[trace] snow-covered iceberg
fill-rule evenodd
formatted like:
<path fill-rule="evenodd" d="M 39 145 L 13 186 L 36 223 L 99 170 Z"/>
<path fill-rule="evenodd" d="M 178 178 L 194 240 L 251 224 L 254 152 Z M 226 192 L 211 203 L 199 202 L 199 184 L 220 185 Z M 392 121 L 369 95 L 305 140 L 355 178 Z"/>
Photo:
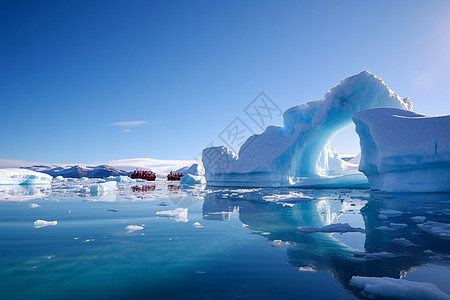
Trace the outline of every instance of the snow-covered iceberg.
<path fill-rule="evenodd" d="M 184 185 L 189 185 L 202 184 L 206 183 L 205 178 L 202 176 L 197 176 L 189 174 L 187 174 L 180 178 L 180 183 Z"/>
<path fill-rule="evenodd" d="M 442 116 L 428 116 L 400 109 L 390 108 L 376 108 L 357 113 L 353 117 L 357 132 L 360 138 L 361 152 L 361 160 L 359 169 L 367 176 L 372 189 L 388 192 L 450 192 L 450 115 Z"/>
<path fill-rule="evenodd" d="M 115 181 L 109 181 L 105 182 L 93 184 L 89 186 L 90 194 L 90 195 L 95 196 L 99 196 L 108 193 L 112 193 L 116 191 L 117 186 L 117 182 Z"/>
<path fill-rule="evenodd" d="M 184 175 L 190 174 L 192 175 L 199 176 L 203 176 L 204 174 L 204 169 L 202 165 L 197 163 L 194 163 L 194 164 L 180 168 L 176 170 L 175 169 L 175 173 L 180 173 Z"/>
<path fill-rule="evenodd" d="M 205 148 L 202 157 L 207 183 L 212 186 L 293 186 L 316 187 L 368 187 L 367 178 L 359 172 L 357 164 L 351 164 L 341 159 L 328 145 L 332 137 L 338 132 L 352 123 L 352 115 L 360 111 L 376 107 L 392 107 L 412 110 L 412 102 L 407 98 L 402 98 L 388 88 L 382 80 L 369 72 L 365 71 L 357 75 L 344 79 L 326 94 L 323 98 L 293 107 L 284 112 L 284 126 L 269 126 L 263 133 L 251 136 L 240 148 L 238 155 L 225 146 Z"/>
<path fill-rule="evenodd" d="M 4 169 L 0 169 L 0 185 L 23 185 L 46 184 L 50 184 L 53 177 L 49 175 L 42 173 L 24 169 L 12 168 L 6 168 Z"/>

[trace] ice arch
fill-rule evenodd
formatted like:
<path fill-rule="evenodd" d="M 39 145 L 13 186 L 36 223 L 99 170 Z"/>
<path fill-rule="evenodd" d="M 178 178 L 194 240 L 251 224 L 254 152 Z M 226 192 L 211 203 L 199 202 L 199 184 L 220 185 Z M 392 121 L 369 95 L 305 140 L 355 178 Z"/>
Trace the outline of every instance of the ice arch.
<path fill-rule="evenodd" d="M 388 88 L 381 78 L 377 77 L 369 72 L 365 71 L 357 75 L 344 79 L 327 93 L 323 98 L 293 107 L 284 112 L 284 126 L 270 126 L 261 134 L 251 136 L 242 146 L 238 156 L 225 146 L 204 148 L 202 159 L 205 168 L 207 184 L 215 186 L 321 186 L 330 184 L 335 187 L 342 186 L 349 186 L 361 184 L 361 177 L 367 182 L 366 178 L 355 169 L 349 170 L 349 165 L 334 154 L 328 146 L 330 139 L 340 130 L 351 124 L 353 114 L 368 109 L 378 107 L 391 107 L 412 110 L 412 102 L 407 98 L 402 98 Z M 323 168 L 318 168 L 319 163 Z"/>

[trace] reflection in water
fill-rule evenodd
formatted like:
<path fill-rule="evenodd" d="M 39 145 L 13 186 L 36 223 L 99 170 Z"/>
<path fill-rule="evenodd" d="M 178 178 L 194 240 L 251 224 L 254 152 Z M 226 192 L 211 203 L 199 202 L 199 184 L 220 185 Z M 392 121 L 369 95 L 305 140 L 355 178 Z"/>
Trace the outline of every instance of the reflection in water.
<path fill-rule="evenodd" d="M 132 186 L 131 189 L 134 192 L 144 192 L 155 191 L 156 185 L 141 185 L 143 186 L 135 185 L 137 186 Z"/>
<path fill-rule="evenodd" d="M 0 185 L 0 201 L 27 201 L 39 198 L 43 198 L 47 196 L 51 193 L 51 185 Z"/>
<path fill-rule="evenodd" d="M 212 220 L 216 216 L 224 216 L 238 211 L 241 222 L 255 233 L 262 233 L 272 245 L 287 247 L 287 256 L 290 264 L 302 270 L 314 271 L 324 270 L 329 272 L 342 283 L 345 288 L 359 295 L 348 283 L 352 276 L 385 277 L 401 278 L 409 271 L 418 266 L 428 263 L 443 265 L 450 263 L 450 241 L 421 229 L 421 222 L 448 223 L 448 218 L 450 203 L 450 194 L 389 194 L 371 193 L 355 195 L 361 191 L 308 191 L 311 201 L 289 205 L 264 201 L 263 198 L 272 198 L 273 191 L 265 189 L 234 192 L 227 190 L 213 190 L 205 196 L 203 211 L 204 219 Z M 357 238 L 363 239 L 365 252 L 360 252 L 341 241 L 338 234 L 315 233 L 311 234 L 299 234 L 296 228 L 300 226 L 323 226 L 333 223 L 340 223 L 339 217 L 358 208 L 362 206 L 359 227 L 365 227 L 366 234 L 357 233 Z M 291 191 L 279 189 L 275 191 L 281 200 Z M 226 220 L 226 217 L 217 217 L 218 220 Z"/>

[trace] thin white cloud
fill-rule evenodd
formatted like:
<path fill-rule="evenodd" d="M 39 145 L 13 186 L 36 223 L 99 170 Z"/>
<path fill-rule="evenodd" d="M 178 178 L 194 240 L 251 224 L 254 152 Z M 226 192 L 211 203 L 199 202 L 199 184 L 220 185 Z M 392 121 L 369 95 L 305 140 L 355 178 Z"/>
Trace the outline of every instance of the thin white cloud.
<path fill-rule="evenodd" d="M 122 132 L 127 133 L 131 132 L 131 129 L 123 129 Z"/>
<path fill-rule="evenodd" d="M 129 121 L 125 122 L 120 122 L 110 123 L 109 126 L 113 126 L 128 127 L 136 127 L 141 126 L 148 123 L 148 121 Z"/>

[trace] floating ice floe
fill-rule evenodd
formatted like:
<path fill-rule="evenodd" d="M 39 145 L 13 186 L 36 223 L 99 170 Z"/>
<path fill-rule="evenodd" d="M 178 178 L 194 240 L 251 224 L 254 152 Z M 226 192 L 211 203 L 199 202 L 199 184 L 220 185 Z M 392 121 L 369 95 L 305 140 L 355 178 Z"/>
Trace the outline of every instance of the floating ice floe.
<path fill-rule="evenodd" d="M 202 223 L 196 222 L 192 224 L 192 225 L 197 228 L 201 228 L 204 226 L 200 224 Z"/>
<path fill-rule="evenodd" d="M 420 282 L 410 281 L 403 279 L 399 279 L 384 277 L 371 277 L 353 276 L 350 281 L 351 286 L 362 289 L 363 294 L 370 298 L 381 297 L 386 297 L 398 299 L 419 300 L 439 300 L 450 300 L 450 296 L 442 291 L 432 283 L 426 282 Z"/>
<path fill-rule="evenodd" d="M 386 225 L 375 227 L 375 229 L 387 231 L 394 231 L 407 228 L 408 226 L 407 224 L 403 223 L 388 223 L 387 227 Z"/>
<path fill-rule="evenodd" d="M 40 207 L 40 205 L 36 203 L 32 203 L 28 206 L 31 208 L 35 208 Z"/>
<path fill-rule="evenodd" d="M 344 79 L 327 93 L 323 98 L 290 108 L 283 114 L 284 126 L 269 126 L 263 133 L 251 136 L 241 147 L 237 153 L 225 146 L 207 148 L 203 150 L 202 158 L 207 184 L 212 186 L 285 186 L 322 187 L 368 187 L 368 182 L 366 177 L 358 171 L 358 165 L 349 163 L 341 159 L 331 148 L 328 143 L 335 134 L 352 123 L 352 115 L 360 111 L 376 107 L 393 107 L 412 110 L 412 102 L 407 98 L 402 98 L 388 88 L 382 80 L 369 72 L 365 71 L 357 75 Z"/>
<path fill-rule="evenodd" d="M 287 241 L 278 240 L 274 240 L 270 242 L 271 245 L 277 247 L 287 247 L 291 245 L 291 242 Z"/>
<path fill-rule="evenodd" d="M 419 246 L 404 238 L 397 238 L 392 240 L 393 243 L 404 247 L 415 247 Z"/>
<path fill-rule="evenodd" d="M 337 233 L 356 232 L 365 233 L 365 230 L 361 228 L 356 228 L 351 226 L 347 223 L 338 223 L 336 224 L 332 224 L 321 227 L 307 226 L 298 227 L 297 230 L 300 233 L 313 233 L 317 232 L 330 233 L 339 232 Z"/>
<path fill-rule="evenodd" d="M 411 217 L 411 221 L 412 220 L 417 223 L 423 223 L 426 219 L 426 217 L 424 216 L 413 216 L 415 217 Z"/>
<path fill-rule="evenodd" d="M 29 185 L 50 184 L 53 177 L 49 175 L 39 172 L 24 169 L 12 168 L 6 168 L 4 169 L 0 169 L 0 185 Z"/>
<path fill-rule="evenodd" d="M 177 208 L 177 209 L 165 211 L 159 211 L 154 215 L 161 217 L 171 218 L 178 222 L 183 222 L 185 223 L 189 221 L 188 216 L 188 208 Z"/>
<path fill-rule="evenodd" d="M 57 221 L 53 221 L 39 220 L 41 219 L 34 221 L 34 227 L 36 228 L 40 228 L 48 226 L 53 226 L 57 225 L 58 222 Z"/>
<path fill-rule="evenodd" d="M 428 116 L 405 110 L 394 108 L 375 108 L 354 114 L 353 120 L 356 125 L 356 130 L 360 138 L 361 152 L 361 158 L 359 169 L 367 176 L 372 189 L 388 192 L 450 192 L 450 115 L 442 116 Z"/>
<path fill-rule="evenodd" d="M 127 233 L 131 233 L 137 231 L 143 230 L 144 228 L 143 226 L 135 225 L 129 225 L 127 226 L 126 226 L 125 230 L 127 230 Z"/>
<path fill-rule="evenodd" d="M 401 216 L 403 213 L 403 212 L 395 210 L 380 210 L 380 212 L 378 216 L 378 218 L 383 220 L 387 220 L 388 218 Z"/>
<path fill-rule="evenodd" d="M 422 230 L 429 233 L 437 236 L 441 238 L 446 240 L 450 240 L 450 223 L 443 223 L 432 221 L 428 221 L 426 222 L 421 224 L 417 224 L 418 227 Z"/>
<path fill-rule="evenodd" d="M 315 272 L 317 271 L 313 268 L 311 267 L 299 267 L 298 271 L 301 272 Z"/>

